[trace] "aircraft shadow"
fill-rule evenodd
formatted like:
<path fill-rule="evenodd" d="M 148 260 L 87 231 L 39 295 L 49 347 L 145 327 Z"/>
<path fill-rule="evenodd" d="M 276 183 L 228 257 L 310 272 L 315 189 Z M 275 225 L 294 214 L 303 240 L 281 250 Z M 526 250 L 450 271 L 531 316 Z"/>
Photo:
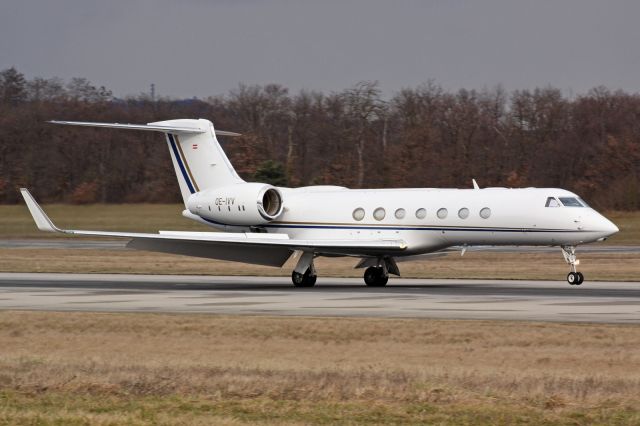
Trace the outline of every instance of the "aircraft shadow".
<path fill-rule="evenodd" d="M 543 297 L 600 298 L 604 297 L 613 298 L 640 299 L 640 288 L 590 288 L 588 283 L 578 286 L 570 286 L 563 282 L 558 282 L 557 287 L 550 287 L 547 282 L 540 286 L 533 283 L 527 286 L 519 285 L 511 285 L 507 282 L 498 284 L 492 283 L 457 283 L 453 282 L 439 283 L 391 283 L 385 287 L 368 287 L 363 284 L 344 284 L 334 281 L 324 283 L 320 279 L 314 288 L 295 288 L 289 283 L 274 283 L 272 278 L 265 278 L 265 282 L 246 282 L 242 281 L 207 283 L 208 282 L 196 283 L 178 279 L 170 282 L 162 281 L 128 282 L 124 280 L 78 280 L 61 282 L 43 280 L 0 280 L 0 288 L 19 288 L 25 291 L 39 289 L 44 290 L 114 290 L 125 293 L 137 292 L 144 293 L 182 291 L 243 292 L 255 291 L 260 293 L 271 292 L 294 294 L 333 293 L 354 293 L 399 294 L 467 297 L 486 296 L 517 296 L 534 298 Z"/>

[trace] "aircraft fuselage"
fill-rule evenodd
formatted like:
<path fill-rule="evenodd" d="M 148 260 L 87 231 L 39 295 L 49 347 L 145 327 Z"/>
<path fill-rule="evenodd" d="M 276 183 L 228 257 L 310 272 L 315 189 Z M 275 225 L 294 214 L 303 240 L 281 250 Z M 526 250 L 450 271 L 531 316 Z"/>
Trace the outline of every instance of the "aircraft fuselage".
<path fill-rule="evenodd" d="M 371 239 L 401 239 L 407 243 L 407 250 L 402 254 L 411 255 L 435 251 L 449 246 L 466 245 L 575 245 L 601 240 L 619 231 L 615 225 L 599 213 L 585 204 L 576 194 L 557 188 L 530 188 L 516 189 L 496 188 L 474 189 L 384 189 L 358 190 L 336 187 L 304 187 L 295 189 L 279 188 L 283 195 L 284 211 L 277 219 L 257 227 L 231 226 L 213 221 L 205 221 L 211 225 L 232 232 L 255 232 L 286 233 L 293 239 L 342 239 L 346 240 Z M 567 203 L 575 206 L 564 205 L 562 199 L 571 199 Z M 548 201 L 553 198 L 552 206 Z"/>

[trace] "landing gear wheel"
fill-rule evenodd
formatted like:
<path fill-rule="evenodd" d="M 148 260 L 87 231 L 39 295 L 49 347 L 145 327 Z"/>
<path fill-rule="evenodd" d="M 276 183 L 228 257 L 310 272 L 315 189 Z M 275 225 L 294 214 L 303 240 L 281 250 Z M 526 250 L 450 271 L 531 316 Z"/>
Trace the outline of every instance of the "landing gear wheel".
<path fill-rule="evenodd" d="M 567 276 L 567 280 L 570 285 L 580 285 L 584 282 L 584 277 L 582 273 L 577 271 L 576 267 L 580 262 L 576 257 L 575 250 L 575 246 L 561 246 L 562 252 L 566 262 L 571 266 L 571 272 Z"/>
<path fill-rule="evenodd" d="M 570 272 L 567 276 L 567 280 L 570 285 L 580 285 L 584 282 L 584 277 L 582 273 L 580 272 Z"/>
<path fill-rule="evenodd" d="M 295 287 L 313 287 L 315 284 L 317 279 L 317 275 L 311 275 L 311 270 L 309 269 L 303 274 L 293 271 L 292 276 L 292 281 Z"/>
<path fill-rule="evenodd" d="M 384 274 L 384 269 L 381 267 L 370 267 L 365 270 L 364 277 L 365 285 L 373 287 L 382 287 L 387 285 L 388 279 L 388 275 Z"/>

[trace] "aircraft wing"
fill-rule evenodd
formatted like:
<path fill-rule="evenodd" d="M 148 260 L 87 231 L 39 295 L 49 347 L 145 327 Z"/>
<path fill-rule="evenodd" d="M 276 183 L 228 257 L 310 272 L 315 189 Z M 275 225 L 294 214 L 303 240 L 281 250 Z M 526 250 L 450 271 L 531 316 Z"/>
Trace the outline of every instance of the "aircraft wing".
<path fill-rule="evenodd" d="M 401 240 L 389 240 L 385 239 L 375 240 L 308 240 L 290 239 L 287 234 L 243 233 L 162 231 L 156 234 L 124 232 L 114 232 L 83 230 L 67 230 L 58 228 L 46 214 L 27 189 L 22 188 L 21 193 L 38 228 L 42 231 L 87 236 L 126 238 L 130 239 L 127 247 L 136 249 L 217 259 L 272 266 L 282 266 L 295 251 L 313 252 L 317 254 L 351 256 L 371 256 L 400 253 L 406 249 L 406 243 Z"/>

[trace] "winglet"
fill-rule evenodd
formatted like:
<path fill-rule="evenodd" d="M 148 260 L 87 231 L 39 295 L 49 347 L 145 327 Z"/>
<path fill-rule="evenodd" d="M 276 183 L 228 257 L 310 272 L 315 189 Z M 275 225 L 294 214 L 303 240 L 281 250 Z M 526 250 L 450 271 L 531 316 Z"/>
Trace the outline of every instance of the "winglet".
<path fill-rule="evenodd" d="M 28 190 L 27 188 L 21 188 L 20 191 L 31 214 L 39 230 L 47 232 L 65 232 L 61 230 L 62 229 L 57 228 L 46 214 L 35 200 Z"/>

